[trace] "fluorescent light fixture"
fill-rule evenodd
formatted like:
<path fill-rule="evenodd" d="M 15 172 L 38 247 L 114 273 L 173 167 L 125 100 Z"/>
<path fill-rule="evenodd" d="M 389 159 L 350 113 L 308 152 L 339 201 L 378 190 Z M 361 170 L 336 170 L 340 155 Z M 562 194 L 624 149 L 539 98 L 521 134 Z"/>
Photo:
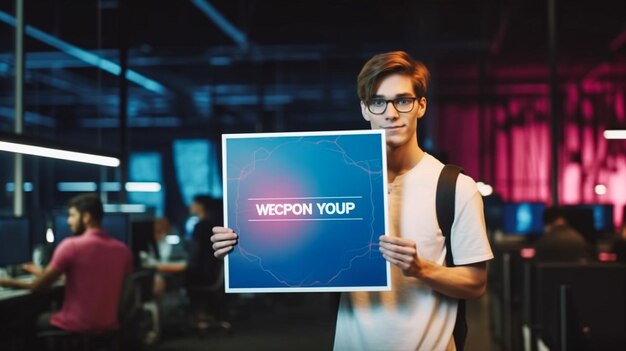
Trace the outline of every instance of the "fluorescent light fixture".
<path fill-rule="evenodd" d="M 114 75 L 119 76 L 121 72 L 121 68 L 119 64 L 87 51 L 44 32 L 30 25 L 25 25 L 25 33 L 30 36 L 75 58 L 89 64 L 99 68 Z M 166 89 L 163 85 L 132 70 L 128 69 L 126 72 L 126 78 L 150 91 L 160 94 L 166 94 Z M 8 24 L 12 26 L 16 26 L 16 18 L 5 12 L 0 11 L 0 21 Z"/>
<path fill-rule="evenodd" d="M 595 184 L 594 190 L 595 194 L 599 195 L 601 196 L 606 194 L 607 192 L 607 187 L 603 184 L 597 184 L 596 186 Z"/>
<path fill-rule="evenodd" d="M 51 148 L 18 143 L 10 142 L 0 141 L 0 151 L 4 151 L 22 154 L 60 159 L 65 160 L 92 164 L 110 167 L 118 167 L 120 164 L 120 160 L 113 157 L 103 156 Z"/>
<path fill-rule="evenodd" d="M 94 182 L 58 182 L 57 185 L 57 190 L 61 192 L 93 192 L 97 190 L 97 184 Z"/>
<path fill-rule="evenodd" d="M 26 192 L 32 192 L 34 188 L 33 184 L 30 182 L 24 182 L 23 185 L 23 190 Z M 15 184 L 12 182 L 8 182 L 5 187 L 6 191 L 9 192 L 14 192 L 15 190 Z"/>
<path fill-rule="evenodd" d="M 125 187 L 126 191 L 131 192 L 157 192 L 161 191 L 162 187 L 160 183 L 156 182 L 126 182 Z M 100 184 L 101 190 L 105 192 L 118 192 L 122 190 L 120 182 L 105 182 Z"/>
<path fill-rule="evenodd" d="M 25 122 L 33 124 L 52 128 L 56 126 L 56 122 L 53 118 L 29 111 L 24 111 L 24 118 Z M 0 117 L 8 119 L 14 119 L 15 115 L 14 109 L 0 106 Z"/>
<path fill-rule="evenodd" d="M 626 130 L 619 130 L 615 129 L 617 130 L 605 130 L 603 133 L 604 138 L 607 139 L 626 139 Z"/>
<path fill-rule="evenodd" d="M 48 228 L 46 232 L 46 242 L 51 243 L 53 243 L 55 240 L 55 238 L 53 230 L 50 228 Z"/>
<path fill-rule="evenodd" d="M 494 190 L 492 186 L 488 184 L 482 183 L 484 182 L 477 182 L 477 187 L 480 194 L 484 197 L 492 195 Z"/>
<path fill-rule="evenodd" d="M 171 235 L 167 235 L 165 238 L 166 243 L 172 245 L 178 245 L 180 242 L 180 237 L 177 235 L 173 234 Z"/>
<path fill-rule="evenodd" d="M 104 211 L 108 213 L 120 213 L 118 212 L 127 213 L 145 213 L 147 209 L 146 205 L 140 204 L 103 204 Z"/>
<path fill-rule="evenodd" d="M 211 57 L 210 61 L 211 65 L 216 66 L 227 66 L 231 64 L 231 60 L 229 57 L 221 56 L 213 56 L 215 57 Z"/>
<path fill-rule="evenodd" d="M 161 184 L 157 182 L 129 182 L 124 185 L 127 192 L 157 192 L 161 191 Z"/>
<path fill-rule="evenodd" d="M 102 191 L 107 192 L 116 192 L 121 191 L 121 186 L 119 182 L 105 182 L 100 185 Z"/>

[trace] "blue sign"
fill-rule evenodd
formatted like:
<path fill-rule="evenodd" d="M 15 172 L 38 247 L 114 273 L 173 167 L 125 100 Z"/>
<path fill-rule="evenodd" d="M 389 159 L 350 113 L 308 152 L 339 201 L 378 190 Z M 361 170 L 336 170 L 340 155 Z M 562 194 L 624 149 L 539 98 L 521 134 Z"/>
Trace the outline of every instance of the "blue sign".
<path fill-rule="evenodd" d="M 387 232 L 387 200 L 386 151 L 384 131 L 360 131 L 222 135 L 225 225 L 239 234 L 239 242 L 225 260 L 225 283 L 227 292 L 299 292 L 322 291 L 375 291 L 390 290 L 389 264 L 379 252 L 379 236 Z"/>

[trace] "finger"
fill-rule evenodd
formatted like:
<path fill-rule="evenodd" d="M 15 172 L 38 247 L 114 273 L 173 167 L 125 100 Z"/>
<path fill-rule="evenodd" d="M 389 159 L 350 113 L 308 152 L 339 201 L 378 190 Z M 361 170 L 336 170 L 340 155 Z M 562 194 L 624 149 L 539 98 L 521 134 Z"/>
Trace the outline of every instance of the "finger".
<path fill-rule="evenodd" d="M 398 261 L 405 262 L 409 263 L 413 261 L 414 257 L 414 256 L 391 251 L 381 248 L 381 252 L 382 254 L 387 256 L 393 258 Z"/>
<path fill-rule="evenodd" d="M 222 233 L 231 233 L 234 231 L 230 228 L 220 226 L 216 226 L 212 228 L 212 232 L 215 234 Z"/>
<path fill-rule="evenodd" d="M 389 256 L 385 254 L 383 254 L 383 256 L 386 260 L 392 264 L 397 265 L 399 265 L 400 262 L 394 258 Z"/>
<path fill-rule="evenodd" d="M 230 233 L 213 234 L 210 238 L 211 242 L 216 243 L 221 241 L 234 240 L 238 238 L 237 234 L 233 232 L 228 232 Z"/>
<path fill-rule="evenodd" d="M 383 256 L 384 258 L 392 264 L 404 271 L 404 270 L 408 269 L 408 265 L 406 263 L 397 260 L 392 257 L 391 257 L 384 255 Z"/>
<path fill-rule="evenodd" d="M 389 235 L 384 235 L 379 237 L 380 241 L 401 246 L 415 246 L 415 242 L 411 240 L 403 238 L 388 236 Z"/>
<path fill-rule="evenodd" d="M 225 248 L 215 251 L 214 256 L 218 258 L 222 258 L 229 252 L 233 249 L 233 246 L 228 246 L 230 247 Z"/>
<path fill-rule="evenodd" d="M 226 247 L 230 247 L 234 246 L 237 242 L 236 240 L 231 240 L 227 241 L 222 241 L 214 243 L 213 246 L 212 245 L 214 251 L 216 251 Z"/>
<path fill-rule="evenodd" d="M 417 252 L 416 248 L 413 246 L 401 246 L 389 243 L 384 242 L 380 242 L 380 247 L 385 249 L 389 251 L 396 252 L 412 256 L 416 256 Z"/>

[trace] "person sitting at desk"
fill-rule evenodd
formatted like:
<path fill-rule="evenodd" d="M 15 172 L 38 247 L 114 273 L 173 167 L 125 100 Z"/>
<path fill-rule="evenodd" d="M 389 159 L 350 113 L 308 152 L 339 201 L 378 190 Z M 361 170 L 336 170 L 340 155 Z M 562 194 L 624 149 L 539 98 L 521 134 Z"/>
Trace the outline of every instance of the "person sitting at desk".
<path fill-rule="evenodd" d="M 132 272 L 132 254 L 126 246 L 108 234 L 100 227 L 104 213 L 101 201 L 96 194 L 85 194 L 73 198 L 69 204 L 68 224 L 75 235 L 62 241 L 56 249 L 49 265 L 33 282 L 25 282 L 14 280 L 1 280 L 0 285 L 18 288 L 30 289 L 34 292 L 45 290 L 64 274 L 65 276 L 65 295 L 62 309 L 55 313 L 43 313 L 37 323 L 37 329 L 42 330 L 50 330 L 59 329 L 77 333 L 96 334 L 116 330 L 118 326 L 118 305 L 125 277 Z"/>
<path fill-rule="evenodd" d="M 173 245 L 167 242 L 166 238 L 171 232 L 171 228 L 169 220 L 165 217 L 155 219 L 154 226 L 154 239 L 155 251 L 152 255 L 156 261 L 155 266 L 158 273 L 155 275 L 154 290 L 153 292 L 155 296 L 160 297 L 165 293 L 166 287 L 166 280 L 162 273 L 183 273 L 186 269 L 185 253 L 181 245 Z"/>
<path fill-rule="evenodd" d="M 560 207 L 551 207 L 544 210 L 542 218 L 544 225 L 544 236 L 536 242 L 535 251 L 536 249 L 535 260 L 540 261 L 549 261 L 572 262 L 589 260 L 591 257 L 590 247 L 581 234 L 569 225 L 564 212 Z"/>

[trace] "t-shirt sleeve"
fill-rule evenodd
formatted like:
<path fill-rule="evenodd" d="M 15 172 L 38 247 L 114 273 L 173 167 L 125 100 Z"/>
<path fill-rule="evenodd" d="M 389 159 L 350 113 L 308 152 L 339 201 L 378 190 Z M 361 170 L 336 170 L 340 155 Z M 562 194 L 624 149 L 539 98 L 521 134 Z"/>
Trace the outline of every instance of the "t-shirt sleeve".
<path fill-rule="evenodd" d="M 54 252 L 50 262 L 49 266 L 60 272 L 67 273 L 71 267 L 73 263 L 74 257 L 74 246 L 71 239 L 66 239 L 61 242 L 57 247 Z"/>
<path fill-rule="evenodd" d="M 471 178 L 465 175 L 461 174 L 457 181 L 455 205 L 455 218 L 452 228 L 451 243 L 454 260 L 455 265 L 464 265 L 481 262 L 493 259 L 493 254 L 487 236 L 482 197 L 478 191 L 476 184 Z"/>

